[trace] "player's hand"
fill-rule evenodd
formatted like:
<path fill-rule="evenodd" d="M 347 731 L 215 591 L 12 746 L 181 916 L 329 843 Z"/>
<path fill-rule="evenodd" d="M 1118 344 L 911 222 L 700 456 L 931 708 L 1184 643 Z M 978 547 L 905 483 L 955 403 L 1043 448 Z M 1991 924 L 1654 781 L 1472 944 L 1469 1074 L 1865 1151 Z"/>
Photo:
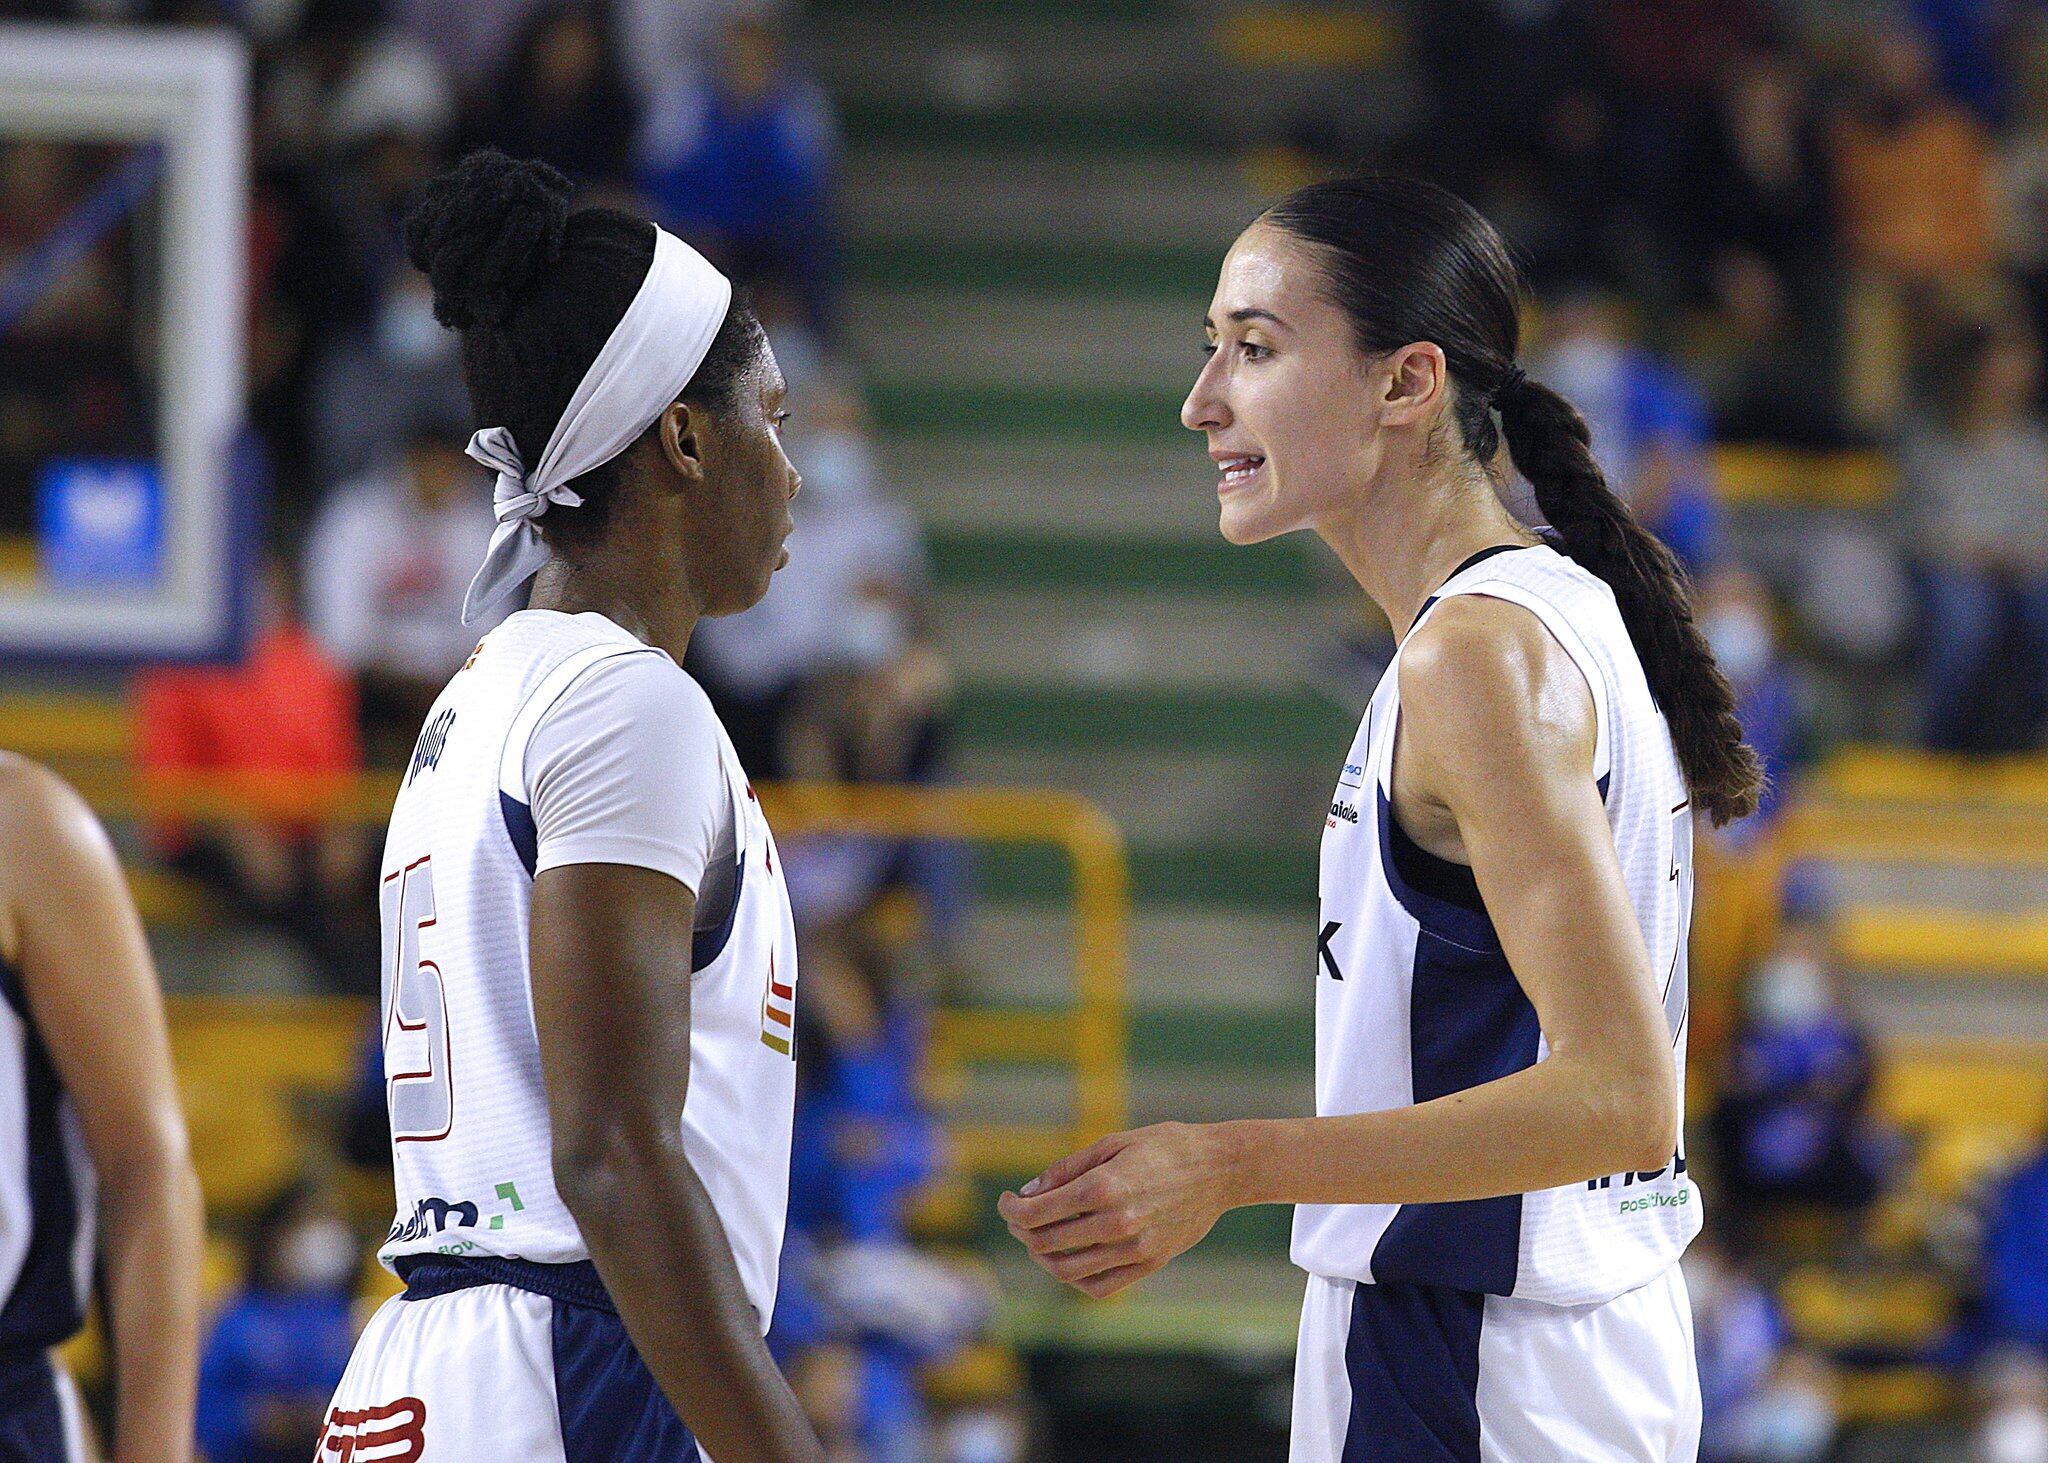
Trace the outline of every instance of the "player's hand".
<path fill-rule="evenodd" d="M 1203 1238 L 1229 1206 L 1227 1165 L 1214 1127 L 1168 1123 L 1110 1136 L 1055 1163 L 1015 1193 L 1003 1193 L 997 1207 L 1011 1231 L 1046 1272 L 1095 1298 L 1110 1295 L 1149 1275 Z"/>

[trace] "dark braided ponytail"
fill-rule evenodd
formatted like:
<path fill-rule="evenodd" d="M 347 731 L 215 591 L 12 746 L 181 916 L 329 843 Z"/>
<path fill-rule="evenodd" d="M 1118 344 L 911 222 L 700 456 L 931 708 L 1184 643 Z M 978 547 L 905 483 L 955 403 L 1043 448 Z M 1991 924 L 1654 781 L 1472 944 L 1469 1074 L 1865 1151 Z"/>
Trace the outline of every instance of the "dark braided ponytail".
<path fill-rule="evenodd" d="M 1717 826 L 1754 811 L 1763 787 L 1762 763 L 1742 738 L 1732 692 L 1694 621 L 1689 581 L 1673 555 L 1609 488 L 1589 448 L 1590 433 L 1580 413 L 1558 393 L 1527 378 L 1516 364 L 1523 282 L 1502 240 L 1489 222 L 1466 203 L 1434 185 L 1399 177 L 1362 176 L 1305 186 L 1267 210 L 1265 221 L 1315 247 L 1323 256 L 1328 294 L 1350 317 L 1362 350 L 1375 356 L 1422 339 L 1442 348 L 1454 388 L 1453 417 L 1465 447 L 1483 464 L 1492 461 L 1503 439 L 1563 550 L 1610 586 L 1652 692 L 1669 725 L 1676 753 L 1693 797 Z"/>

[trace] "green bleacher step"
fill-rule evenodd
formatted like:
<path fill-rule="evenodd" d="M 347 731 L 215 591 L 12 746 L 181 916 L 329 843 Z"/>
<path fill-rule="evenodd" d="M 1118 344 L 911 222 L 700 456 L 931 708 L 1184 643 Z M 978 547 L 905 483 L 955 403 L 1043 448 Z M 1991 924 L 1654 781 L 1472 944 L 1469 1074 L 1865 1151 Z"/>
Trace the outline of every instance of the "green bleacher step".
<path fill-rule="evenodd" d="M 910 21 L 1048 19 L 1062 20 L 1085 19 L 1107 22 L 1166 19 L 1177 14 L 1179 7 L 1175 0 L 807 0 L 802 10 L 811 22 L 829 23 L 834 18 L 888 19 Z"/>
<path fill-rule="evenodd" d="M 842 98 L 840 122 L 847 138 L 855 144 L 947 151 L 1099 153 L 1103 152 L 1202 153 L 1221 143 L 1214 125 L 1202 117 L 1123 105 L 1036 105 L 982 110 L 947 106 L 921 98 Z"/>
<path fill-rule="evenodd" d="M 1170 450 L 1186 448 L 1187 434 L 1178 417 L 1186 386 L 1173 389 L 1122 387 L 1077 388 L 1044 384 L 935 384 L 921 379 L 884 379 L 872 382 L 867 395 L 877 425 L 885 434 L 929 438 L 1050 437 L 1111 441 L 1156 440 Z"/>
<path fill-rule="evenodd" d="M 1308 830 L 1289 843 L 1133 842 L 1128 845 L 1132 900 L 1140 906 L 1198 905 L 1270 910 L 1299 908 L 1312 912 L 1316 899 L 1318 854 L 1314 830 Z M 1072 899 L 1070 867 L 1056 850 L 1032 844 L 983 846 L 975 852 L 976 890 L 981 897 L 1006 904 L 1049 905 Z"/>
<path fill-rule="evenodd" d="M 1340 756 L 1356 730 L 1355 716 L 1314 691 L 1117 686 L 1102 687 L 980 682 L 963 685 L 957 696 L 955 726 L 962 741 L 1012 747 L 1113 747 L 1135 751 L 1154 748 L 1240 753 L 1251 758 L 1332 759 Z"/>
<path fill-rule="evenodd" d="M 848 248 L 849 273 L 857 284 L 873 287 L 949 288 L 1049 296 L 1105 296 L 1180 299 L 1197 310 L 1213 293 L 1226 240 L 1220 225 L 1218 242 L 1199 246 L 1091 241 L 1064 243 L 991 239 L 855 239 Z"/>
<path fill-rule="evenodd" d="M 1078 536 L 1015 530 L 939 529 L 927 537 L 936 584 L 944 588 L 1073 590 L 1267 597 L 1296 600 L 1316 595 L 1321 582 L 1307 542 L 1280 540 L 1248 548 L 1233 546 L 1216 535 L 1102 534 Z"/>

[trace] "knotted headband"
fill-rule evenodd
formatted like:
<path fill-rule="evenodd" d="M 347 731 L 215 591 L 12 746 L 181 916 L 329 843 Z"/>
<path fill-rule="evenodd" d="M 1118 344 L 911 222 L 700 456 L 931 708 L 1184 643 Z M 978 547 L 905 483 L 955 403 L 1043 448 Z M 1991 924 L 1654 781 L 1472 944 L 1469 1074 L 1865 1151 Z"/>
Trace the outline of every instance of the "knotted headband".
<path fill-rule="evenodd" d="M 656 226 L 653 260 L 635 297 L 578 384 L 533 470 L 526 470 L 509 429 L 501 426 L 481 429 L 469 440 L 468 455 L 498 473 L 493 496 L 497 525 L 484 560 L 465 596 L 461 620 L 469 625 L 488 613 L 502 598 L 523 586 L 547 561 L 550 554 L 534 522 L 551 505 L 580 506 L 582 497 L 566 484 L 609 461 L 632 444 L 681 392 L 696 372 L 726 316 L 732 296 L 731 283 L 690 245 Z"/>

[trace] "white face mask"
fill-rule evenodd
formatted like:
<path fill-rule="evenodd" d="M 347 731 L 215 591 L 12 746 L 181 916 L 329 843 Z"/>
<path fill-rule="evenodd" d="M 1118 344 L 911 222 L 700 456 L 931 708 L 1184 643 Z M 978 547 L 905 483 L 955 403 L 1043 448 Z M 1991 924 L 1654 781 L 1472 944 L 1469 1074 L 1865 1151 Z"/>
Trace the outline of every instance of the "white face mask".
<path fill-rule="evenodd" d="M 1748 608 L 1731 606 L 1710 612 L 1701 622 L 1701 630 L 1720 667 L 1730 680 L 1739 684 L 1752 681 L 1768 669 L 1772 659 L 1773 640 L 1770 626 L 1761 615 Z"/>
<path fill-rule="evenodd" d="M 2048 1463 L 2048 1412 L 2028 1403 L 2010 1403 L 1984 1418 L 1978 1437 L 1978 1455 L 1982 1463 Z"/>
<path fill-rule="evenodd" d="M 411 370 L 426 368 L 454 359 L 455 332 L 442 329 L 433 313 L 431 292 L 407 282 L 386 294 L 374 325 L 378 352 L 385 364 Z"/>
<path fill-rule="evenodd" d="M 867 439 L 858 432 L 830 429 L 807 434 L 792 444 L 792 455 L 802 475 L 803 487 L 795 503 L 795 510 L 800 516 L 806 507 L 832 509 L 861 502 L 872 496 L 875 471 L 872 449 Z"/>
<path fill-rule="evenodd" d="M 275 1260 L 274 1271 L 281 1285 L 287 1290 L 306 1292 L 346 1288 L 359 1263 L 357 1240 L 347 1225 L 335 1218 L 319 1218 L 300 1225 L 286 1236 Z"/>
<path fill-rule="evenodd" d="M 1787 953 L 1772 957 L 1755 971 L 1749 991 L 1749 1004 L 1753 1013 L 1762 1020 L 1787 1024 L 1811 1020 L 1831 1010 L 1832 1000 L 1825 973 L 1820 964 L 1807 956 Z"/>
<path fill-rule="evenodd" d="M 1827 1398 L 1801 1382 L 1781 1382 L 1763 1395 L 1756 1404 L 1749 1431 L 1750 1456 L 1762 1463 L 1816 1463 L 1832 1443 L 1838 1428 L 1833 1407 Z"/>

